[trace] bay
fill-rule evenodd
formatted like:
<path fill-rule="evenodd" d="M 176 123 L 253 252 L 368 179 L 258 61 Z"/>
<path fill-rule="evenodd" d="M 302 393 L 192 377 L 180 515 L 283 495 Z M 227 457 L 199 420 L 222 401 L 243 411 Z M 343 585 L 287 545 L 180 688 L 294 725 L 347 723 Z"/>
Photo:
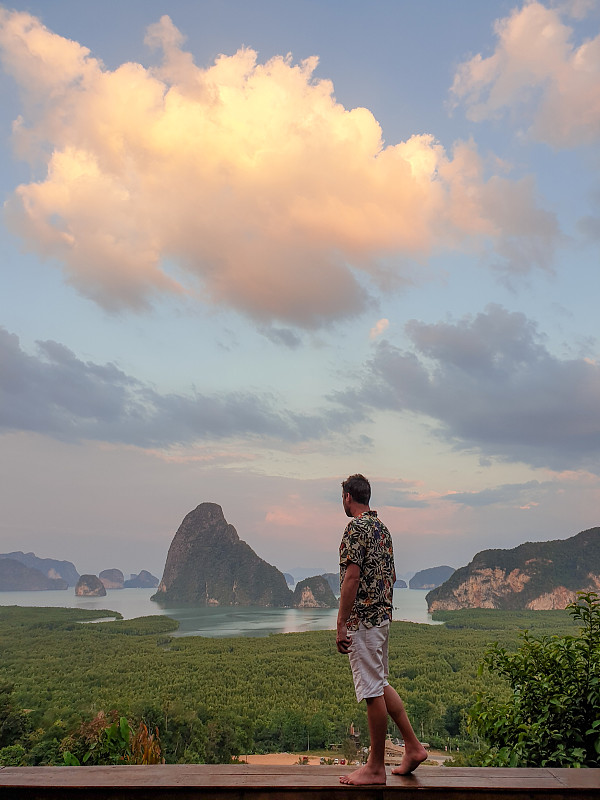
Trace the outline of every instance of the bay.
<path fill-rule="evenodd" d="M 177 620 L 180 624 L 175 636 L 200 636 L 216 638 L 245 636 L 262 637 L 277 633 L 301 632 L 315 630 L 335 630 L 337 609 L 288 609 L 257 607 L 223 606 L 181 607 L 162 607 L 149 599 L 156 589 L 134 589 L 108 590 L 104 598 L 77 597 L 72 588 L 61 591 L 0 592 L 0 605 L 82 608 L 90 610 L 108 610 L 119 612 L 124 619 L 163 614 Z M 396 589 L 394 593 L 394 619 L 425 624 L 435 624 L 427 610 L 426 590 Z"/>

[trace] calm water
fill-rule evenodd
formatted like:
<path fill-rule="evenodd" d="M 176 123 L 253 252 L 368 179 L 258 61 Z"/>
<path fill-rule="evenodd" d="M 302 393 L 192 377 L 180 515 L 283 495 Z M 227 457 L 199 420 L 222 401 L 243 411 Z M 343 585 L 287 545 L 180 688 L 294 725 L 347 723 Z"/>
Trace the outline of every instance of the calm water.
<path fill-rule="evenodd" d="M 72 588 L 62 591 L 12 592 L 0 592 L 0 605 L 63 607 L 83 608 L 92 610 L 107 609 L 121 613 L 125 619 L 161 614 L 165 614 L 179 621 L 180 625 L 177 636 L 231 637 L 238 636 L 260 637 L 276 633 L 299 632 L 313 630 L 334 630 L 336 623 L 337 609 L 282 609 L 251 607 L 196 607 L 164 608 L 149 600 L 155 589 L 137 589 L 107 590 L 106 597 L 94 598 L 76 597 Z M 427 592 L 423 590 L 395 589 L 394 594 L 394 619 L 435 625 L 428 613 L 425 598 Z"/>

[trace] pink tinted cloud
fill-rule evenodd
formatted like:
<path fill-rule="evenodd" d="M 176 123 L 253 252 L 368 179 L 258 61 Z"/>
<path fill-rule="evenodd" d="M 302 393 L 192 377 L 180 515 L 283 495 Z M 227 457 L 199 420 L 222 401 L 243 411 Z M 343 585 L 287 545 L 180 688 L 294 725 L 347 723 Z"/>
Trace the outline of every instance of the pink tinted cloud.
<path fill-rule="evenodd" d="M 539 2 L 529 2 L 519 9 L 514 9 L 509 16 L 496 22 L 497 45 L 493 54 L 486 58 L 479 53 L 458 68 L 451 91 L 456 105 L 465 104 L 469 118 L 477 121 L 500 117 L 513 108 L 530 126 L 530 136 L 558 147 L 569 147 L 597 142 L 600 135 L 600 96 L 598 89 L 600 70 L 600 34 L 579 43 L 575 43 L 573 29 L 562 20 L 566 12 L 581 18 L 590 6 L 586 3 L 567 3 L 551 9 Z"/>
<path fill-rule="evenodd" d="M 307 487 L 301 486 L 303 497 L 299 494 L 288 494 L 284 497 L 279 499 L 279 503 L 269 506 L 264 518 L 265 524 L 269 529 L 276 529 L 283 528 L 304 531 L 304 535 L 309 541 L 314 534 L 318 539 L 320 535 L 315 526 L 315 514 L 319 519 L 319 528 L 329 525 L 332 531 L 343 530 L 345 518 L 340 501 L 339 507 L 322 501 L 320 497 L 311 497 L 309 487 L 313 486 L 314 482 L 307 482 Z"/>
<path fill-rule="evenodd" d="M 67 279 L 78 291 L 110 310 L 144 307 L 162 293 L 189 293 L 201 302 L 230 306 L 258 320 L 279 320 L 312 328 L 363 309 L 366 299 L 356 276 L 363 272 L 375 288 L 382 277 L 381 262 L 394 253 L 422 260 L 434 251 L 492 244 L 510 262 L 516 257 L 526 269 L 538 263 L 514 242 L 544 242 L 538 249 L 547 257 L 557 232 L 553 216 L 538 209 L 530 185 L 487 176 L 473 142 L 458 143 L 450 153 L 430 134 L 416 135 L 395 145 L 384 145 L 380 126 L 367 108 L 347 109 L 335 100 L 331 81 L 315 79 L 316 57 L 294 64 L 291 57 L 275 56 L 262 65 L 251 48 L 218 57 L 212 67 L 200 68 L 182 47 L 183 37 L 166 15 L 148 30 L 147 44 L 163 51 L 162 64 L 155 69 L 128 62 L 110 71 L 84 47 L 48 31 L 36 18 L 25 13 L 0 11 L 0 54 L 5 70 L 14 76 L 23 96 L 23 115 L 14 125 L 15 152 L 38 166 L 40 179 L 18 187 L 6 206 L 9 221 L 32 248 L 61 262 Z M 505 212 L 516 204 L 519 209 L 519 225 Z"/>
<path fill-rule="evenodd" d="M 382 318 L 376 322 L 376 323 L 370 331 L 370 339 L 373 340 L 377 338 L 383 334 L 387 330 L 389 326 L 389 320 L 386 318 Z"/>

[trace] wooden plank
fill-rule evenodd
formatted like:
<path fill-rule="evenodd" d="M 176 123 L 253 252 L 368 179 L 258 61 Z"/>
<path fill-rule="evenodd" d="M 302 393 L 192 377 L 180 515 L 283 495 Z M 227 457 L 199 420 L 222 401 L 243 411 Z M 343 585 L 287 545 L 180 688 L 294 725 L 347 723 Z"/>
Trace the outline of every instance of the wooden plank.
<path fill-rule="evenodd" d="M 549 768 L 549 772 L 553 774 L 560 782 L 566 781 L 568 786 L 583 788 L 593 788 L 597 790 L 600 799 L 600 769 L 561 769 Z"/>
<path fill-rule="evenodd" d="M 471 768 L 420 767 L 412 776 L 395 776 L 387 769 L 387 785 L 378 787 L 352 787 L 339 784 L 339 776 L 353 770 L 348 767 L 316 766 L 222 765 L 162 765 L 158 766 L 140 766 L 0 768 L 0 794 L 11 800 L 66 800 L 83 798 L 108 800 L 215 800 L 219 797 L 234 800 L 336 800 L 349 794 L 361 800 L 422 800 L 429 798 L 455 800 L 527 800 L 549 798 L 553 800 L 600 800 L 600 770 Z"/>

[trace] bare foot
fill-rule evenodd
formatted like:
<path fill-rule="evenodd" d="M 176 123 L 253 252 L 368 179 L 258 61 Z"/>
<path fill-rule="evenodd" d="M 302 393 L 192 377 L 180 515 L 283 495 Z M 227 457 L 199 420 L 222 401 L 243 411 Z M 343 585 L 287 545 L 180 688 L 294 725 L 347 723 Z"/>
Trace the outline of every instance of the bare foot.
<path fill-rule="evenodd" d="M 422 748 L 413 752 L 406 752 L 399 767 L 392 769 L 392 774 L 399 775 L 407 775 L 413 772 L 422 762 L 426 760 L 428 755 L 426 749 Z"/>
<path fill-rule="evenodd" d="M 386 784 L 386 775 L 385 768 L 382 764 L 378 769 L 373 767 L 367 763 L 363 766 L 348 775 L 340 776 L 340 783 L 350 785 L 363 785 Z"/>

